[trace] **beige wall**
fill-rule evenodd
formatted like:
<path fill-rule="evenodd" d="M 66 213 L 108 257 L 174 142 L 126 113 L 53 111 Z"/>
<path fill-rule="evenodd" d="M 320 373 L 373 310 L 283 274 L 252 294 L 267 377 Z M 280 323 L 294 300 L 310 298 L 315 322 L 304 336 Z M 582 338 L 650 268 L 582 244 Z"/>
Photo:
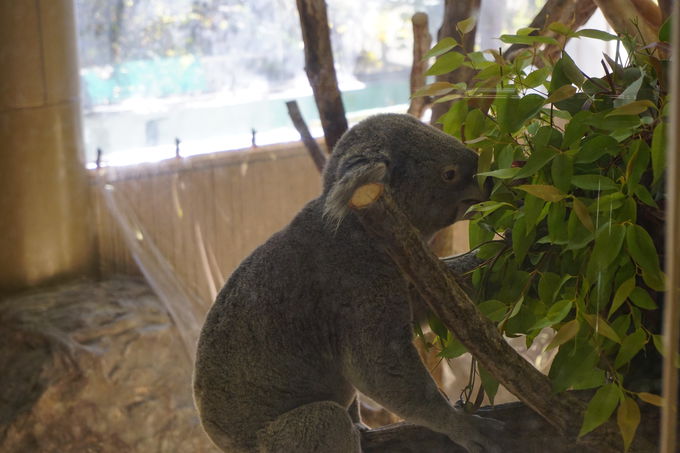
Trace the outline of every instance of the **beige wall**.
<path fill-rule="evenodd" d="M 94 240 L 90 226 L 90 207 L 87 188 L 87 176 L 82 160 L 82 143 L 80 122 L 78 76 L 73 0 L 6 0 L 0 2 L 0 168 L 0 294 L 14 291 L 64 278 L 91 272 Z"/>
<path fill-rule="evenodd" d="M 298 143 L 172 160 L 130 167 L 106 168 L 91 173 L 91 188 L 95 203 L 99 264 L 104 276 L 119 273 L 134 274 L 140 272 L 131 257 L 119 226 L 110 214 L 102 196 L 107 184 L 113 188 L 114 199 L 127 219 L 138 226 L 143 239 L 151 241 L 181 279 L 203 296 L 210 297 L 211 278 L 218 289 L 243 258 L 275 232 L 287 224 L 301 207 L 320 193 L 320 176 L 304 148 Z"/>

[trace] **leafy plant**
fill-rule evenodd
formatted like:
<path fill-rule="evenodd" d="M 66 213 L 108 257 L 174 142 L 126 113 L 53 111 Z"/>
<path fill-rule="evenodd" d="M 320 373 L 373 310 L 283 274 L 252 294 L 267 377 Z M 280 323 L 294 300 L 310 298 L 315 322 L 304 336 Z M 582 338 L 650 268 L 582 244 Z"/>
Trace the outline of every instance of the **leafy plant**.
<path fill-rule="evenodd" d="M 484 263 L 470 275 L 479 307 L 507 337 L 524 336 L 528 346 L 545 327 L 556 332 L 547 349 L 559 348 L 549 373 L 555 392 L 571 389 L 595 389 L 579 435 L 586 434 L 608 420 L 615 411 L 626 449 L 631 443 L 640 420 L 639 400 L 660 405 L 660 398 L 651 393 L 649 367 L 661 353 L 659 305 L 665 282 L 659 252 L 663 251 L 666 90 L 667 40 L 662 29 L 660 42 L 641 47 L 631 37 L 618 37 L 599 30 L 574 31 L 556 22 L 548 28 L 569 38 L 617 41 L 617 54 L 602 61 L 607 75 L 593 78 L 583 72 L 564 50 L 557 61 L 550 61 L 538 51 L 542 44 L 559 45 L 555 38 L 535 35 L 530 27 L 500 38 L 504 42 L 529 46 L 509 61 L 497 50 L 461 53 L 454 38 L 444 38 L 428 54 L 437 57 L 428 74 L 442 74 L 466 65 L 476 71 L 472 80 L 455 83 L 435 82 L 415 95 L 441 96 L 434 102 L 452 102 L 449 111 L 439 119 L 443 129 L 479 152 L 479 179 L 492 178 L 494 186 L 490 200 L 471 207 L 470 243 Z M 434 320 L 442 357 L 452 358 L 466 351 L 451 334 Z M 480 369 L 484 388 L 492 401 L 498 384 Z M 626 49 L 628 57 L 624 64 L 620 49 Z"/>

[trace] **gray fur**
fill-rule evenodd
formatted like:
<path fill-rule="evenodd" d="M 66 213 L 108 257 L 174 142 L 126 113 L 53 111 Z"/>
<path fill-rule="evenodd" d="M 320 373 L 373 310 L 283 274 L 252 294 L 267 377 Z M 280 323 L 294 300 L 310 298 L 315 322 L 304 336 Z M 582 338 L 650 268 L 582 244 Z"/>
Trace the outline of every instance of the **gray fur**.
<path fill-rule="evenodd" d="M 324 189 L 320 197 L 310 202 L 288 225 L 247 257 L 222 289 L 208 315 L 199 339 L 194 382 L 195 398 L 204 428 L 213 441 L 225 452 L 360 453 L 359 433 L 347 411 L 359 390 L 402 418 L 446 435 L 472 452 L 499 451 L 490 438 L 500 428 L 497 421 L 462 414 L 440 393 L 413 345 L 412 291 L 389 257 L 372 241 L 346 205 L 352 194 L 362 184 L 375 181 L 387 183 L 395 200 L 425 237 L 461 218 L 470 203 L 483 197 L 473 177 L 477 163 L 476 155 L 453 138 L 406 115 L 387 114 L 371 117 L 349 130 L 338 143 L 324 173 Z M 442 170 L 455 168 L 455 178 L 447 183 L 442 177 Z"/>

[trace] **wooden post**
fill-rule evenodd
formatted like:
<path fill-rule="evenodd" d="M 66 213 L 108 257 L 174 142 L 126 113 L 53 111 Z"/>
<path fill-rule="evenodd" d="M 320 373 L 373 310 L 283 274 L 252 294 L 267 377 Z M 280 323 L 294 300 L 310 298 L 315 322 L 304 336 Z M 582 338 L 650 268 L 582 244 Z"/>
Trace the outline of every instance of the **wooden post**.
<path fill-rule="evenodd" d="M 673 18 L 671 71 L 671 110 L 667 154 L 668 168 L 666 178 L 667 207 L 666 212 L 666 225 L 665 268 L 667 277 L 664 310 L 663 340 L 665 352 L 663 371 L 663 390 L 664 404 L 662 410 L 661 433 L 661 453 L 672 453 L 676 452 L 677 437 L 678 371 L 676 367 L 676 360 L 680 338 L 680 194 L 680 133 L 680 99 L 678 95 L 680 91 L 680 22 L 680 1 L 676 0 L 673 6 Z"/>
<path fill-rule="evenodd" d="M 314 94 L 324 132 L 327 149 L 331 151 L 341 136 L 348 128 L 344 107 L 339 89 L 334 65 L 325 0 L 297 0 L 297 6 L 300 18 L 305 54 L 305 70 Z"/>
<path fill-rule="evenodd" d="M 74 7 L 72 0 L 14 0 L 0 2 L 0 140 L 2 148 L 0 167 L 0 293 L 7 293 L 65 278 L 94 272 L 94 243 L 88 182 L 83 155 L 79 98 L 79 84 Z"/>

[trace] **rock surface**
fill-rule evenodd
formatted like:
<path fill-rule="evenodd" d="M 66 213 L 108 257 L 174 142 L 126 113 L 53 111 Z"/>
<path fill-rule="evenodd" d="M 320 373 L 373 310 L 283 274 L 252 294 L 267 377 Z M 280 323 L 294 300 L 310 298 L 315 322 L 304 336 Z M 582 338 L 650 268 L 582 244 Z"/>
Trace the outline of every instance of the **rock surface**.
<path fill-rule="evenodd" d="M 203 432 L 194 409 L 191 388 L 191 362 L 178 332 L 158 299 L 144 283 L 138 280 L 121 278 L 99 282 L 79 282 L 0 300 L 0 451 L 9 453 L 40 452 L 78 453 L 135 452 L 217 452 Z"/>

